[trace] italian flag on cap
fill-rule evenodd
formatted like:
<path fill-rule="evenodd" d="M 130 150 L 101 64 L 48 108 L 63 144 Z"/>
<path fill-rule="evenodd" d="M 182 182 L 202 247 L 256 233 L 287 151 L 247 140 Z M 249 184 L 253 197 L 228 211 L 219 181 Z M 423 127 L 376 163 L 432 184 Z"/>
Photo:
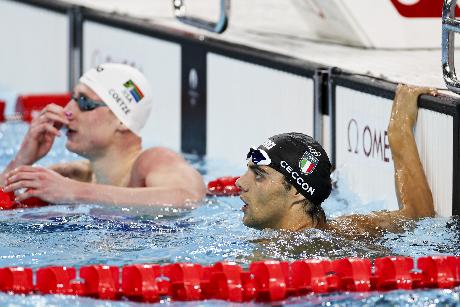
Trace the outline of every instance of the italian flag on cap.
<path fill-rule="evenodd" d="M 301 170 L 301 172 L 307 175 L 312 173 L 314 170 L 318 162 L 318 159 L 308 152 L 305 152 L 299 162 L 299 166 Z"/>

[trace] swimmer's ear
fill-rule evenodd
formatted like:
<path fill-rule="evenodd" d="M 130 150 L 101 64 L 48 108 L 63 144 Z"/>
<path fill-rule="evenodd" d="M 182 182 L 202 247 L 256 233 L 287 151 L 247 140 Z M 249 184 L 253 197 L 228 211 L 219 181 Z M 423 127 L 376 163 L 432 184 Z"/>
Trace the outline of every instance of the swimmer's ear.
<path fill-rule="evenodd" d="M 306 198 L 300 193 L 299 193 L 295 187 L 291 185 L 291 187 L 289 191 L 288 192 L 290 195 L 292 200 L 292 204 L 296 204 L 303 201 Z"/>

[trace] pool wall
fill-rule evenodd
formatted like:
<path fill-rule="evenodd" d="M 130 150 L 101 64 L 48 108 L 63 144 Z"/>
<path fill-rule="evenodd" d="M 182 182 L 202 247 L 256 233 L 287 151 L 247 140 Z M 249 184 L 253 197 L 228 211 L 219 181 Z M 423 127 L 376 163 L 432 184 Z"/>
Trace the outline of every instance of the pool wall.
<path fill-rule="evenodd" d="M 370 78 L 365 76 L 353 75 L 338 72 L 330 74 L 328 84 L 330 89 L 329 104 L 332 110 L 331 143 L 334 147 L 331 151 L 332 159 L 341 170 L 348 184 L 366 201 L 370 201 L 383 198 L 392 210 L 397 208 L 394 180 L 394 171 L 387 133 L 387 129 L 396 88 L 396 85 Z M 438 214 L 446 217 L 459 208 L 458 189 L 452 188 L 458 186 L 457 176 L 458 170 L 458 107 L 450 97 L 442 96 L 438 97 L 422 96 L 419 100 L 419 112 L 415 132 L 415 136 L 420 157 L 431 189 Z"/>
<path fill-rule="evenodd" d="M 104 62 L 122 62 L 138 67 L 153 83 L 155 106 L 143 135 L 144 143 L 167 146 L 184 152 L 217 157 L 237 163 L 243 163 L 248 146 L 260 143 L 268 136 L 285 131 L 300 131 L 314 136 L 322 142 L 336 166 L 344 171 L 348 185 L 365 201 L 383 200 L 389 209 L 395 209 L 397 205 L 394 190 L 393 166 L 386 131 L 396 84 L 360 75 L 356 75 L 297 58 L 233 43 L 199 34 L 153 24 L 140 19 L 67 4 L 59 1 L 15 0 L 1 0 L 0 5 L 1 34 L 15 47 L 2 52 L 1 63 L 0 85 L 20 91 L 35 92 L 53 92 L 70 90 L 83 70 Z M 422 96 L 419 103 L 421 109 L 416 129 L 417 144 L 439 214 L 446 216 L 460 213 L 458 182 L 459 131 L 457 102 L 453 97 L 441 95 L 437 97 Z M 12 35 L 11 27 L 18 27 L 19 31 Z"/>

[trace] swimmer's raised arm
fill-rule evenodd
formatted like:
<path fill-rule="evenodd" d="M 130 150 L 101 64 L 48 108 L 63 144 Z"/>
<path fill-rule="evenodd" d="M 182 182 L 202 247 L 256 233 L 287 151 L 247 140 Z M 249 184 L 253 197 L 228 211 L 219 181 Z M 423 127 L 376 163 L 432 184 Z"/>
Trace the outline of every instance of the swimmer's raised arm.
<path fill-rule="evenodd" d="M 417 118 L 418 109 L 417 105 L 418 97 L 423 94 L 435 94 L 434 90 L 427 88 L 410 87 L 406 85 L 399 85 L 397 89 L 388 130 L 390 146 L 394 162 L 396 191 L 401 210 L 395 211 L 406 218 L 417 218 L 434 216 L 435 212 L 432 195 L 419 156 L 414 136 L 413 131 Z"/>
<path fill-rule="evenodd" d="M 64 108 L 55 104 L 49 104 L 41 111 L 39 115 L 33 119 L 21 145 L 20 148 L 15 157 L 7 166 L 0 176 L 0 184 L 4 186 L 4 174 L 22 165 L 31 165 L 39 160 L 49 152 L 54 142 L 55 137 L 61 136 L 59 129 L 63 126 L 68 124 L 68 120 L 65 114 Z"/>
<path fill-rule="evenodd" d="M 394 162 L 396 191 L 400 209 L 396 211 L 378 211 L 367 215 L 357 214 L 342 216 L 329 222 L 329 228 L 341 233 L 366 233 L 384 230 L 397 232 L 401 230 L 401 222 L 413 219 L 434 216 L 435 212 L 432 195 L 420 159 L 413 132 L 417 117 L 418 109 L 417 105 L 418 97 L 423 94 L 434 94 L 433 90 L 426 88 L 419 88 L 399 85 L 394 99 L 388 131 L 390 146 Z"/>
<path fill-rule="evenodd" d="M 371 230 L 377 227 L 383 229 L 397 229 L 395 219 L 413 219 L 434 216 L 435 213 L 432 195 L 420 159 L 413 131 L 416 123 L 418 110 L 417 103 L 419 96 L 423 94 L 434 94 L 434 90 L 427 88 L 412 87 L 405 85 L 399 85 L 397 89 L 392 109 L 388 130 L 389 141 L 395 168 L 395 187 L 400 209 L 396 211 L 383 211 L 375 212 L 369 215 L 356 214 L 338 218 L 339 221 L 353 221 L 353 225 L 358 225 L 367 230 Z"/>

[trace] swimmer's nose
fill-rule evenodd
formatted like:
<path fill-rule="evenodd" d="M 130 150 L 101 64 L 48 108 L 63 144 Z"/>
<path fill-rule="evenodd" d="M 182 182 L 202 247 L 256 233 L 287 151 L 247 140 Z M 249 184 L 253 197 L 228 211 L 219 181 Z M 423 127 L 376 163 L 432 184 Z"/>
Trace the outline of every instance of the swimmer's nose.
<path fill-rule="evenodd" d="M 71 119 L 74 116 L 75 112 L 75 108 L 78 108 L 75 101 L 72 99 L 71 99 L 64 108 L 64 113 L 67 119 Z"/>
<path fill-rule="evenodd" d="M 247 190 L 243 185 L 243 180 L 241 179 L 245 176 L 241 176 L 235 183 L 238 188 L 243 192 L 247 192 Z"/>

